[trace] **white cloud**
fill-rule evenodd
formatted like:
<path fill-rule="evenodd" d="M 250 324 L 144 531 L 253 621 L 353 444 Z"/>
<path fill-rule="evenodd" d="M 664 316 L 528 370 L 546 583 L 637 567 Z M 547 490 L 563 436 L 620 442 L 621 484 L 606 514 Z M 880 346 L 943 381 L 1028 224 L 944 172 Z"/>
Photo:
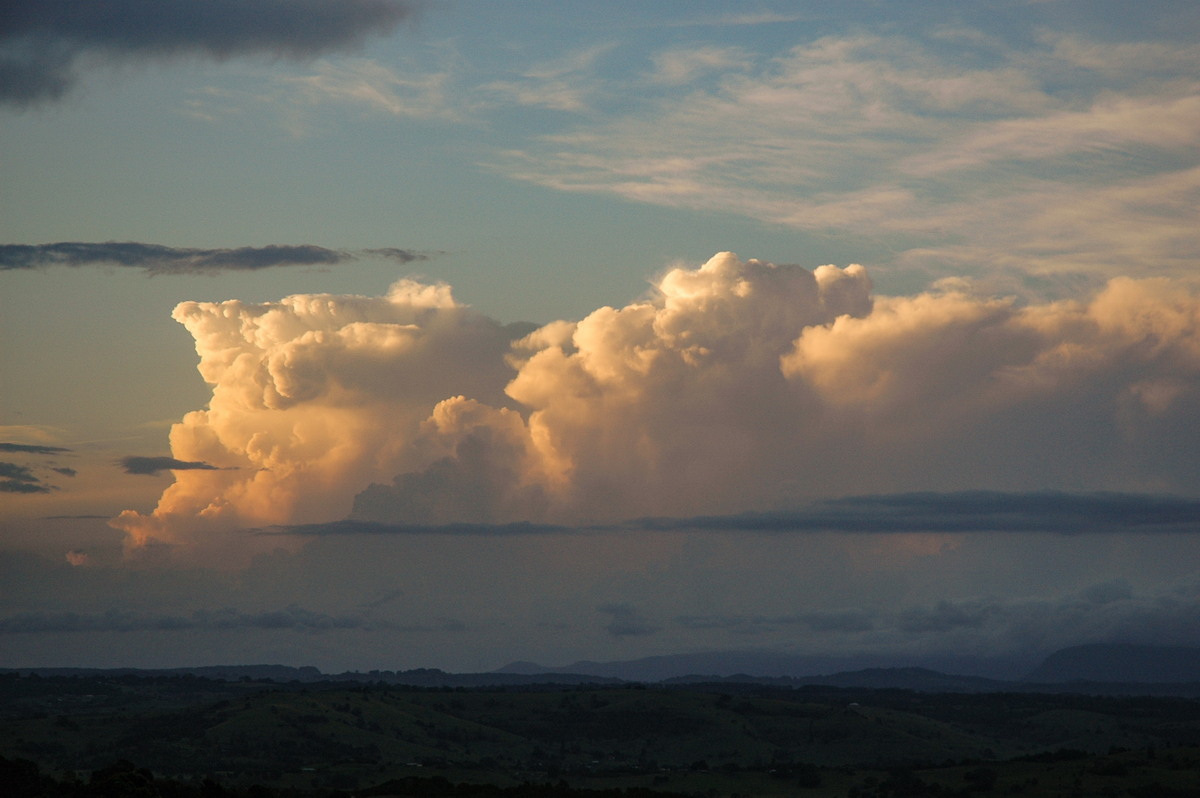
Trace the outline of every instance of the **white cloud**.
<path fill-rule="evenodd" d="M 451 75 L 446 72 L 399 71 L 372 60 L 360 59 L 320 60 L 314 73 L 281 79 L 295 97 L 306 104 L 321 104 L 331 102 L 356 105 L 401 117 L 458 119 L 459 114 L 447 97 Z"/>
<path fill-rule="evenodd" d="M 354 495 L 371 483 L 423 464 L 410 445 L 433 406 L 445 397 L 466 393 L 497 406 L 506 403 L 501 389 L 508 373 L 503 358 L 510 339 L 518 334 L 455 302 L 448 287 L 401 280 L 383 297 L 296 295 L 274 303 L 182 303 L 173 316 L 195 336 L 201 374 L 214 388 L 208 409 L 191 412 L 171 430 L 172 452 L 176 459 L 205 462 L 224 470 L 179 472 L 152 515 L 128 511 L 113 523 L 126 530 L 132 544 L 188 542 L 188 530 L 249 526 L 299 520 L 328 520 L 346 515 Z"/>
<path fill-rule="evenodd" d="M 510 78 L 488 82 L 479 87 L 481 91 L 504 98 L 523 106 L 539 106 L 556 110 L 577 112 L 589 110 L 590 98 L 598 88 L 594 73 L 596 62 L 605 54 L 613 49 L 610 44 L 600 44 L 570 53 L 558 59 L 530 66 Z"/>
<path fill-rule="evenodd" d="M 969 39 L 936 35 L 930 42 L 864 35 L 818 39 L 770 59 L 728 49 L 701 48 L 663 51 L 656 60 L 661 85 L 677 84 L 687 89 L 646 98 L 633 110 L 537 138 L 524 147 L 497 154 L 491 166 L 507 175 L 559 190 L 611 194 L 636 202 L 740 215 L 785 227 L 886 237 L 902 262 L 945 273 L 945 256 L 970 241 L 975 262 L 955 266 L 982 270 L 1003 261 L 1028 260 L 1034 272 L 1190 274 L 1195 267 L 1195 172 L 1200 132 L 1193 45 L 1118 43 L 1112 53 L 1123 66 L 1119 77 L 1102 57 L 1108 45 L 1073 37 L 1048 37 L 1019 53 L 991 43 L 984 58 Z M 716 82 L 701 89 L 689 81 L 706 69 Z"/>
<path fill-rule="evenodd" d="M 653 57 L 654 71 L 649 77 L 651 82 L 677 86 L 689 83 L 701 76 L 711 73 L 745 68 L 749 66 L 751 60 L 742 49 L 734 47 L 699 46 L 683 49 L 673 50 L 660 53 Z"/>
<path fill-rule="evenodd" d="M 174 314 L 196 337 L 201 373 L 214 389 L 209 408 L 188 414 L 171 432 L 172 457 L 221 469 L 179 472 L 151 515 L 126 512 L 115 522 L 135 545 L 221 541 L 211 530 L 330 521 L 347 516 L 403 524 L 617 521 L 638 515 L 694 515 L 791 506 L 823 496 L 931 489 L 1192 490 L 1200 471 L 1194 409 L 1200 398 L 1200 297 L 1168 279 L 1115 279 L 1093 297 L 1029 305 L 974 295 L 952 285 L 914 296 L 873 298 L 862 266 L 778 266 L 721 253 L 698 268 L 678 265 L 660 276 L 651 295 L 620 308 L 602 307 L 578 322 L 556 321 L 537 330 L 506 328 L 455 302 L 448 287 L 401 281 L 383 298 L 305 294 L 274 303 L 182 303 Z"/>

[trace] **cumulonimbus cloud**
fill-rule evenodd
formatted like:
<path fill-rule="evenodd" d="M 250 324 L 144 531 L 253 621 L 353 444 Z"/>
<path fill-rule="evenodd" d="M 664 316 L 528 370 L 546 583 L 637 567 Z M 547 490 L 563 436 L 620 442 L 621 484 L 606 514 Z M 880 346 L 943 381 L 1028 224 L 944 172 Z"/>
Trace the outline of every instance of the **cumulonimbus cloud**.
<path fill-rule="evenodd" d="M 909 297 L 873 297 L 865 268 L 779 266 L 722 253 L 698 267 L 680 265 L 661 275 L 649 296 L 619 308 L 602 307 L 578 322 L 556 321 L 535 329 L 501 325 L 454 301 L 448 287 L 402 280 L 384 297 L 294 296 L 277 303 L 183 303 L 174 313 L 196 338 L 201 373 L 214 390 L 208 409 L 189 413 L 170 433 L 173 457 L 212 464 L 223 470 L 179 472 L 152 514 L 126 513 L 114 521 L 134 547 L 153 541 L 189 545 L 211 537 L 211 530 L 367 520 L 378 531 L 511 523 L 609 525 L 638 517 L 697 518 L 800 507 L 828 497 L 989 489 L 1022 495 L 1027 510 L 1043 490 L 1191 493 L 1200 476 L 1200 296 L 1168 279 L 1114 279 L 1095 295 L 1026 306 L 946 286 Z M 912 525 L 1015 529 L 1021 520 L 994 494 L 956 494 L 958 498 L 913 496 L 832 504 L 771 523 L 887 526 L 905 513 Z M 1093 497 L 1062 506 L 1058 520 L 1079 532 L 1107 500 Z M 1140 509 L 1190 513 L 1190 506 L 1155 505 Z"/>
<path fill-rule="evenodd" d="M 75 62 L 84 54 L 107 60 L 164 59 L 198 55 L 220 60 L 238 56 L 259 55 L 297 59 L 308 58 L 328 51 L 357 47 L 370 35 L 388 33 L 413 12 L 417 4 L 400 0 L 109 0 L 99 3 L 77 0 L 0 0 L 0 102 L 21 106 L 62 97 L 76 83 Z"/>
<path fill-rule="evenodd" d="M 107 265 L 142 269 L 151 275 L 174 274 L 211 274 L 226 271 L 251 271 L 280 266 L 334 265 L 368 256 L 404 263 L 427 260 L 431 254 L 398 248 L 381 248 L 352 251 L 331 249 L 313 245 L 273 245 L 258 247 L 218 248 L 213 249 L 172 247 L 140 242 L 58 242 L 38 245 L 0 244 L 0 271 L 40 269 L 55 266 L 80 267 L 98 265 Z"/>

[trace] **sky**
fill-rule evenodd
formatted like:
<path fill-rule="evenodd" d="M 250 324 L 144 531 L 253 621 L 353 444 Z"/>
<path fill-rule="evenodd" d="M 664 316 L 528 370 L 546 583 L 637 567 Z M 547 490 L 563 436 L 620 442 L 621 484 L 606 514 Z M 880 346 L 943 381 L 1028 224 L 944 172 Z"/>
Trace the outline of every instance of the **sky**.
<path fill-rule="evenodd" d="M 554 665 L 695 652 L 760 651 L 844 666 L 917 664 L 989 675 L 1016 676 L 1056 649 L 1089 642 L 1200 645 L 1200 12 L 1193 2 L 631 2 L 329 0 L 1 1 L 0 30 L 0 667 L 285 664 L 347 669 L 488 671 L 518 659 Z"/>

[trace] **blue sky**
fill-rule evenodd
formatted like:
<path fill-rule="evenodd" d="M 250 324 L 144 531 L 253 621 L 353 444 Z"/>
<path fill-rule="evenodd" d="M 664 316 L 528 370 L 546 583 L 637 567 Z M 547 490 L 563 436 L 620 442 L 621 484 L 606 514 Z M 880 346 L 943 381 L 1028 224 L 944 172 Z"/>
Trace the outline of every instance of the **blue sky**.
<path fill-rule="evenodd" d="M 1012 663 L 1066 644 L 1114 639 L 1200 644 L 1193 516 L 1200 386 L 1197 202 L 1200 191 L 1200 13 L 1189 3 L 818 3 L 254 2 L 210 20 L 190 1 L 165 4 L 157 21 L 121 2 L 90 18 L 62 3 L 5 2 L 0 37 L 0 428 L 5 594 L 0 604 L 3 664 L 185 664 L 184 634 L 212 661 L 264 658 L 327 667 L 498 667 L 507 659 L 572 660 L 742 647 L 931 661 L 953 650 Z M 1037 520 L 1019 531 L 994 519 L 947 525 L 928 507 L 919 524 L 865 533 L 841 507 L 818 527 L 794 515 L 768 530 L 741 520 L 750 512 L 797 512 L 835 498 L 927 494 L 950 515 L 965 491 L 993 491 Z M 1146 499 L 1180 501 L 1170 526 L 1145 518 Z M 1122 522 L 1087 497 L 1118 496 Z M 1067 509 L 1087 521 L 1060 535 Z M 1058 511 L 1032 500 L 1054 490 Z"/>

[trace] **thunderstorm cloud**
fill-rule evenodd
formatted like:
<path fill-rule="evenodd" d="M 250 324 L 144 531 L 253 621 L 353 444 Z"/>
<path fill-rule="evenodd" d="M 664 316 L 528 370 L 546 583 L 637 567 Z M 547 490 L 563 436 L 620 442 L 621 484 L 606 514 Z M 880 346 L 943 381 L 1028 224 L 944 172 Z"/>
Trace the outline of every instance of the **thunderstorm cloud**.
<path fill-rule="evenodd" d="M 1037 304 L 979 295 L 953 283 L 910 296 L 875 296 L 864 267 L 776 265 L 721 253 L 700 266 L 678 265 L 661 276 L 648 296 L 619 308 L 602 307 L 579 321 L 555 321 L 538 328 L 500 324 L 455 301 L 448 286 L 402 280 L 384 297 L 297 295 L 270 304 L 185 302 L 173 314 L 195 337 L 201 374 L 214 390 L 208 408 L 190 413 L 171 430 L 172 457 L 215 467 L 178 473 L 152 513 L 126 511 L 112 523 L 127 532 L 127 545 L 200 543 L 217 530 L 308 527 L 313 533 L 485 528 L 486 524 L 612 525 L 643 517 L 642 527 L 911 531 L 1192 530 L 1198 513 L 1194 501 L 1165 498 L 1189 493 L 1200 477 L 1200 431 L 1192 421 L 1200 395 L 1200 295 L 1174 280 L 1115 278 L 1089 296 Z M 374 526 L 323 526 L 348 519 Z M 1160 496 L 1138 499 L 1131 485 Z M 812 505 L 831 496 L 858 497 Z"/>

